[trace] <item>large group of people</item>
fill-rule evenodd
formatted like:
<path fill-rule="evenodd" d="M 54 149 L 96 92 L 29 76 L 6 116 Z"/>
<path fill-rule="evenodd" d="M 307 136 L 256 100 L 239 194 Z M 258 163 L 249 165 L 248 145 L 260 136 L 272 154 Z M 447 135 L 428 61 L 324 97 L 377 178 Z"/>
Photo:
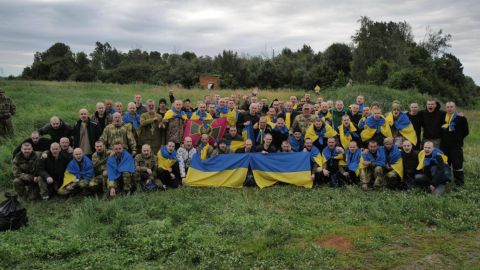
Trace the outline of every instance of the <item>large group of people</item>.
<path fill-rule="evenodd" d="M 400 102 L 394 101 L 385 112 L 377 102 L 367 103 L 363 96 L 358 96 L 352 105 L 347 105 L 341 100 L 332 101 L 317 97 L 314 101 L 308 92 L 299 99 L 293 95 L 287 100 L 268 100 L 259 98 L 257 89 L 248 95 L 242 96 L 235 94 L 225 97 L 210 92 L 194 105 L 189 99 L 176 100 L 170 90 L 168 101 L 162 97 L 157 104 L 151 98 L 143 104 L 141 95 L 135 95 L 133 101 L 128 103 L 125 111 L 122 102 L 109 100 L 97 103 L 95 112 L 91 113 L 85 108 L 80 108 L 78 120 L 72 126 L 57 116 L 52 116 L 49 123 L 32 133 L 30 138 L 21 143 L 13 153 L 13 182 L 16 193 L 25 200 L 39 198 L 46 200 L 56 195 L 63 196 L 77 194 L 104 194 L 113 197 L 138 191 L 149 191 L 180 187 L 184 184 L 192 158 L 197 154 L 203 160 L 224 154 L 247 153 L 308 152 L 311 158 L 311 176 L 315 185 L 327 185 L 334 187 L 350 184 L 358 185 L 365 190 L 380 188 L 405 189 L 419 187 L 436 194 L 445 193 L 445 185 L 453 179 L 458 189 L 464 185 L 463 161 L 463 142 L 469 131 L 466 117 L 457 111 L 454 102 L 446 102 L 446 111 L 440 110 L 440 103 L 432 99 L 427 100 L 425 109 L 420 110 L 420 104 L 413 102 L 405 112 Z M 197 144 L 191 137 L 184 137 L 184 127 L 187 120 L 199 120 L 207 126 L 213 119 L 225 117 L 228 124 L 225 136 L 212 143 L 210 135 L 203 134 Z M 244 185 L 256 185 L 250 173 Z"/>

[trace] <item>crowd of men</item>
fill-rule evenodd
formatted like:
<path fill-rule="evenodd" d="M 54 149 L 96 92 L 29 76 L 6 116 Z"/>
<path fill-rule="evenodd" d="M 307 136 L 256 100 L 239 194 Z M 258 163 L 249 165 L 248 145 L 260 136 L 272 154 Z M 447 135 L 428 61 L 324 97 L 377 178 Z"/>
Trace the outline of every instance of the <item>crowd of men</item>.
<path fill-rule="evenodd" d="M 143 104 L 141 95 L 135 95 L 134 100 L 128 103 L 125 111 L 123 103 L 110 100 L 97 103 L 95 112 L 91 113 L 85 108 L 80 109 L 78 121 L 70 125 L 57 116 L 51 117 L 50 122 L 30 135 L 13 153 L 14 188 L 22 199 L 34 199 L 39 196 L 46 200 L 55 195 L 98 194 L 102 192 L 112 197 L 124 193 L 129 194 L 141 190 L 149 191 L 183 186 L 192 157 L 197 154 L 203 159 L 230 153 L 242 153 L 309 152 L 311 157 L 311 176 L 315 185 L 325 184 L 336 187 L 348 184 L 358 185 L 365 190 L 379 188 L 406 189 L 419 187 L 436 194 L 443 194 L 446 185 L 453 178 L 457 188 L 464 186 L 463 157 L 463 143 L 469 131 L 467 120 L 462 113 L 457 113 L 454 102 L 447 102 L 445 111 L 441 110 L 439 102 L 429 99 L 422 111 L 418 103 L 411 103 L 408 111 L 404 112 L 399 101 L 393 101 L 388 111 L 384 113 L 377 102 L 366 103 L 363 96 L 358 96 L 353 104 L 346 106 L 342 100 L 332 101 L 319 97 L 313 100 L 307 92 L 299 101 L 295 95 L 285 101 L 276 99 L 270 102 L 259 98 L 256 89 L 250 95 L 240 96 L 236 94 L 226 97 L 208 94 L 194 107 L 189 99 L 175 100 L 173 92 L 169 93 L 170 109 L 166 99 L 160 99 L 157 107 L 154 101 L 149 99 Z M 214 118 L 226 117 L 228 124 L 227 133 L 213 144 L 209 144 L 210 136 L 204 133 L 196 146 L 191 137 L 183 137 L 185 123 L 188 119 L 201 121 L 208 125 Z M 255 185 L 251 172 L 246 180 L 245 185 Z M 247 136 L 249 128 L 254 133 Z"/>

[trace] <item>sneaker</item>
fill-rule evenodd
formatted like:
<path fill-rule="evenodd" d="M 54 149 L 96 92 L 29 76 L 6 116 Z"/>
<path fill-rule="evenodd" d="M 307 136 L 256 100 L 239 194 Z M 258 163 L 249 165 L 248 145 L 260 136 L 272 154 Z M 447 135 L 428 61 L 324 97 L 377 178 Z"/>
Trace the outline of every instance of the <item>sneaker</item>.
<path fill-rule="evenodd" d="M 50 197 L 47 195 L 46 196 L 42 196 L 42 200 L 46 201 L 49 200 Z"/>

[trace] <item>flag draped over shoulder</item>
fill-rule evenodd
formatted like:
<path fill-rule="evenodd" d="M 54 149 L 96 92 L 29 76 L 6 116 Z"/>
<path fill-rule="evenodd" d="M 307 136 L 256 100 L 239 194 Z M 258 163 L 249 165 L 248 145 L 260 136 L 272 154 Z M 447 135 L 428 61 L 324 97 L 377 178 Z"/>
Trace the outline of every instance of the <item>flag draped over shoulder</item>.
<path fill-rule="evenodd" d="M 402 180 L 404 174 L 403 169 L 403 162 L 400 150 L 398 149 L 397 145 L 393 145 L 391 150 L 389 151 L 388 152 L 385 148 L 384 150 L 386 158 L 386 163 L 390 165 L 393 170 L 399 175 Z"/>
<path fill-rule="evenodd" d="M 401 111 L 399 117 L 395 120 L 392 113 L 389 113 L 386 118 L 386 121 L 389 126 L 393 126 L 397 130 L 398 130 L 403 137 L 410 141 L 413 145 L 417 145 L 417 138 L 415 130 L 410 120 L 406 114 L 402 112 Z"/>
<path fill-rule="evenodd" d="M 386 122 L 385 118 L 382 116 L 380 119 L 376 120 L 372 114 L 371 116 L 367 117 L 365 121 L 364 129 L 361 132 L 361 139 L 365 142 L 371 139 L 375 134 L 380 133 L 384 135 L 382 136 L 388 137 L 392 137 L 391 129 Z"/>
<path fill-rule="evenodd" d="M 248 154 L 229 154 L 219 155 L 205 160 L 201 160 L 199 155 L 197 154 L 193 156 L 186 178 L 185 186 L 204 186 L 219 187 L 221 186 L 226 187 L 241 188 L 246 178 L 250 159 Z"/>
<path fill-rule="evenodd" d="M 308 188 L 312 188 L 313 182 L 310 175 L 311 168 L 310 163 L 311 154 L 307 152 L 299 152 L 297 153 L 292 153 L 250 154 L 251 159 L 250 166 L 253 172 L 256 184 L 261 188 L 263 188 L 274 185 L 278 181 Z"/>
<path fill-rule="evenodd" d="M 124 172 L 134 173 L 135 171 L 135 166 L 134 161 L 131 155 L 125 150 L 123 150 L 120 161 L 118 164 L 115 155 L 111 156 L 107 159 L 107 168 L 108 180 L 111 181 L 116 181 L 122 174 Z"/>
<path fill-rule="evenodd" d="M 82 166 L 82 168 L 80 168 L 79 163 L 74 159 L 71 160 L 68 165 L 66 169 L 67 172 L 75 176 L 75 178 L 81 180 L 79 179 L 89 180 L 93 178 L 94 176 L 94 169 L 92 161 L 86 156 L 84 155 L 81 162 Z"/>
<path fill-rule="evenodd" d="M 225 117 L 220 118 L 212 120 L 208 120 L 207 118 L 200 120 L 188 120 L 185 122 L 184 137 L 182 138 L 188 137 L 192 138 L 193 145 L 197 145 L 200 140 L 202 134 L 210 134 L 210 143 L 213 145 L 218 139 L 223 137 L 226 131 L 227 127 L 227 118 Z M 195 114 L 191 116 L 194 118 Z"/>
<path fill-rule="evenodd" d="M 427 157 L 424 150 L 420 151 L 418 156 L 419 162 L 418 167 L 417 165 L 417 170 L 422 170 L 426 167 L 430 166 L 432 162 L 433 163 L 436 163 L 436 157 L 439 156 L 442 158 L 443 161 L 447 166 L 448 162 L 448 157 L 439 149 L 435 148 L 432 153 L 429 157 Z"/>

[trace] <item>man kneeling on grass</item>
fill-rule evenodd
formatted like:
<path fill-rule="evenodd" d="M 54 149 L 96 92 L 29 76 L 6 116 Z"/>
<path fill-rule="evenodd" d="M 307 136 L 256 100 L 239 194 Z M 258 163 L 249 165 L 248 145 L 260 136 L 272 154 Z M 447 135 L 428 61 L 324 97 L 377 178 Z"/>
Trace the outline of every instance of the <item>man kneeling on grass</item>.
<path fill-rule="evenodd" d="M 368 149 L 366 149 L 362 155 L 363 161 L 361 164 L 360 178 L 363 190 L 367 191 L 370 185 L 377 188 L 382 186 L 384 182 L 384 172 L 386 164 L 386 159 L 385 154 L 383 148 L 378 146 L 378 142 L 374 140 L 370 140 L 368 144 Z"/>
<path fill-rule="evenodd" d="M 163 184 L 163 187 L 165 190 L 166 186 L 173 188 L 177 188 L 181 183 L 179 165 L 177 157 L 177 153 L 175 150 L 175 144 L 173 141 L 169 141 L 166 145 L 162 146 L 160 150 L 157 154 L 157 166 L 158 164 L 157 174 Z"/>
<path fill-rule="evenodd" d="M 445 184 L 451 181 L 450 169 L 448 165 L 448 159 L 440 149 L 434 148 L 433 142 L 427 141 L 424 145 L 424 150 L 421 151 L 418 156 L 419 164 L 417 168 L 421 173 L 415 175 L 415 186 L 422 187 L 427 187 L 432 193 L 436 195 L 442 195 L 445 191 Z"/>
<path fill-rule="evenodd" d="M 96 181 L 92 181 L 94 174 L 94 170 L 92 161 L 84 154 L 81 148 L 76 148 L 73 152 L 73 158 L 67 166 L 64 177 L 63 184 L 58 191 L 58 195 L 68 195 L 77 190 L 80 189 L 84 195 L 88 194 L 91 190 L 95 190 L 99 185 Z"/>
<path fill-rule="evenodd" d="M 115 197 L 119 191 L 123 191 L 124 193 L 129 194 L 133 193 L 135 189 L 135 185 L 134 180 L 132 176 L 135 171 L 135 165 L 134 160 L 132 156 L 128 151 L 123 149 L 123 145 L 121 141 L 116 141 L 113 146 L 113 154 L 108 158 L 107 162 L 108 188 L 110 197 Z"/>

